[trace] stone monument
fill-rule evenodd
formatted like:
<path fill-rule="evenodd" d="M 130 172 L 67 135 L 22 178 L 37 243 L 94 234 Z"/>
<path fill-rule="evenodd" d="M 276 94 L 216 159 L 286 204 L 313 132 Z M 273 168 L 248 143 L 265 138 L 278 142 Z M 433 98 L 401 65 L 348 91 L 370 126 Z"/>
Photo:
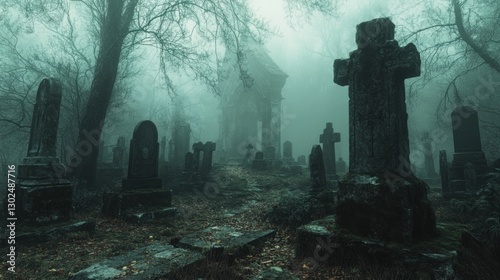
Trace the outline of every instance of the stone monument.
<path fill-rule="evenodd" d="M 420 76 L 420 56 L 415 46 L 411 43 L 401 48 L 394 39 L 394 24 L 387 18 L 381 18 L 357 24 L 356 41 L 358 49 L 351 52 L 349 59 L 337 59 L 334 63 L 334 82 L 342 86 L 349 85 L 349 174 L 338 183 L 337 224 L 359 234 L 373 236 L 384 240 L 401 241 L 415 240 L 432 236 L 436 230 L 435 213 L 427 198 L 427 185 L 413 175 L 409 169 L 409 148 L 404 79 Z"/>
<path fill-rule="evenodd" d="M 134 130 L 130 145 L 128 169 L 128 173 L 127 178 L 122 180 L 122 187 L 120 191 L 107 192 L 103 194 L 103 205 L 102 212 L 109 216 L 116 216 L 133 219 L 140 219 L 144 213 L 138 214 L 138 212 L 149 211 L 144 217 L 157 215 L 161 216 L 160 212 L 166 211 L 170 213 L 173 208 L 169 208 L 171 205 L 172 196 L 171 191 L 162 187 L 162 179 L 158 177 L 159 146 L 158 139 L 158 134 L 156 126 L 152 121 L 146 120 L 138 123 Z"/>
<path fill-rule="evenodd" d="M 46 78 L 41 81 L 36 96 L 36 101 L 33 113 L 30 134 L 27 156 L 18 167 L 18 205 L 16 210 L 21 221 L 31 225 L 41 225 L 69 221 L 72 208 L 72 188 L 69 181 L 64 178 L 65 168 L 56 155 L 56 143 L 61 99 L 62 95 L 61 85 L 59 81 L 53 78 Z"/>

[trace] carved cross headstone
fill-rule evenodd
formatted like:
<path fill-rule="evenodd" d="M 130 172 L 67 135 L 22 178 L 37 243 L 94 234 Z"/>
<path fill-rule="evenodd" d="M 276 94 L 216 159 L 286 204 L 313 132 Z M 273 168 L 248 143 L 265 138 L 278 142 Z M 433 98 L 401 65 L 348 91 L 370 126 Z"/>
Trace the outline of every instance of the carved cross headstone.
<path fill-rule="evenodd" d="M 293 161 L 292 146 L 292 142 L 288 141 L 285 141 L 283 144 L 283 160 L 288 161 Z"/>
<path fill-rule="evenodd" d="M 161 187 L 161 180 L 158 176 L 159 145 L 158 140 L 158 134 L 156 126 L 152 121 L 146 120 L 138 123 L 134 130 L 132 140 L 131 138 L 130 143 L 128 169 L 128 174 L 127 179 L 123 180 L 122 185 L 123 189 L 140 188 Z M 153 180 L 146 180 L 148 179 L 155 179 Z"/>
<path fill-rule="evenodd" d="M 212 142 L 208 141 L 203 146 L 203 156 L 202 163 L 200 171 L 204 174 L 209 174 L 212 168 L 213 153 L 216 149 L 216 144 Z"/>
<path fill-rule="evenodd" d="M 323 132 L 320 136 L 319 142 L 323 144 L 323 154 L 325 170 L 326 174 L 336 176 L 336 166 L 335 161 L 336 163 L 335 148 L 335 143 L 340 142 L 340 133 L 334 133 L 333 127 L 331 122 L 326 123 L 326 127 Z"/>
<path fill-rule="evenodd" d="M 323 157 L 323 153 L 320 145 L 314 145 L 311 150 L 309 157 L 310 180 L 311 180 L 313 190 L 318 190 L 322 188 L 326 187 L 326 179 L 324 162 Z"/>
<path fill-rule="evenodd" d="M 409 165 L 409 149 L 404 80 L 408 78 L 420 76 L 420 56 L 415 46 L 411 43 L 404 47 L 400 47 L 394 39 L 394 25 L 387 17 L 362 23 L 357 26 L 356 41 L 358 49 L 351 52 L 349 59 L 337 59 L 334 63 L 334 83 L 343 86 L 349 85 L 349 168 L 350 172 L 365 173 L 376 173 L 388 170 L 395 170 L 402 164 Z"/>
<path fill-rule="evenodd" d="M 434 211 L 427 197 L 427 185 L 421 180 L 417 180 L 409 170 L 409 146 L 404 79 L 420 76 L 420 56 L 415 46 L 411 43 L 402 48 L 394 38 L 394 25 L 387 17 L 360 23 L 356 28 L 356 41 L 358 48 L 351 52 L 348 59 L 337 59 L 334 63 L 334 82 L 342 86 L 349 85 L 349 176 L 344 176 L 338 183 L 336 222 L 345 228 L 363 235 L 374 235 L 381 239 L 403 241 L 430 237 L 437 231 Z"/>

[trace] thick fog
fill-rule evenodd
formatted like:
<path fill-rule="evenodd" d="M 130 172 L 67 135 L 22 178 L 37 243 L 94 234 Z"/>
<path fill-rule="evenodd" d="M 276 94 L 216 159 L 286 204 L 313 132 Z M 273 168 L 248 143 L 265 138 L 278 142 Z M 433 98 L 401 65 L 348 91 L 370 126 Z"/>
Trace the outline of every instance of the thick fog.
<path fill-rule="evenodd" d="M 333 84 L 333 60 L 340 58 L 347 58 L 350 52 L 356 49 L 355 37 L 356 25 L 361 22 L 380 17 L 390 17 L 396 26 L 395 38 L 402 46 L 413 41 L 421 52 L 422 62 L 422 77 L 406 80 L 406 97 L 409 116 L 408 123 L 410 135 L 411 158 L 417 163 L 422 159 L 419 143 L 422 133 L 429 132 L 434 139 L 433 146 L 436 163 L 438 150 L 445 149 L 452 153 L 452 146 L 450 111 L 451 105 L 445 106 L 445 92 L 450 91 L 450 82 L 468 67 L 478 70 L 460 78 L 453 87 L 459 86 L 461 95 L 466 96 L 479 91 L 478 104 L 494 104 L 498 98 L 494 92 L 499 87 L 487 88 L 483 80 L 498 79 L 498 75 L 487 67 L 475 67 L 473 55 L 461 63 L 458 58 L 464 46 L 455 45 L 443 50 L 451 60 L 446 63 L 436 59 L 436 52 L 429 51 L 431 46 L 457 36 L 441 30 L 425 32 L 426 27 L 440 24 L 436 18 L 445 23 L 453 21 L 450 3 L 446 1 L 431 2 L 393 1 L 337 1 L 335 14 L 326 16 L 316 11 L 308 15 L 295 10 L 287 10 L 287 1 L 260 1 L 251 1 L 251 7 L 256 16 L 266 20 L 275 33 L 267 38 L 265 45 L 271 58 L 289 76 L 282 90 L 281 143 L 289 139 L 294 144 L 293 156 L 308 155 L 313 144 L 317 144 L 327 122 L 332 122 L 334 131 L 341 133 L 341 141 L 336 144 L 336 156 L 349 162 L 348 88 Z M 129 139 L 136 123 L 145 119 L 153 120 L 158 126 L 160 137 L 171 139 L 173 117 L 181 115 L 191 126 L 191 142 L 204 141 L 215 141 L 219 140 L 220 98 L 200 82 L 168 65 L 170 81 L 166 81 L 160 70 L 161 62 L 158 58 L 161 54 L 159 50 L 147 45 L 139 47 L 131 53 L 130 72 L 125 80 L 126 90 L 115 87 L 115 94 L 122 98 L 118 105 L 109 109 L 103 132 L 103 139 L 107 145 L 115 145 L 117 136 L 122 135 Z M 39 56 L 50 57 L 57 49 L 56 35 L 45 25 L 25 19 L 24 30 L 18 38 L 17 47 L 18 52 L 34 52 L 40 50 Z M 88 19 L 79 14 L 75 7 L 70 12 L 75 30 L 89 30 Z M 76 44 L 91 56 L 95 49 L 87 40 L 89 36 L 83 31 L 79 31 Z M 21 146 L 7 152 L 4 144 L 2 153 L 4 157 L 22 158 L 25 151 Z M 23 122 L 23 136 L 16 139 L 27 139 L 26 121 Z M 176 88 L 176 94 L 167 94 L 167 86 Z M 224 56 L 223 50 L 212 50 L 213 55 Z M 34 96 L 36 87 L 32 86 L 28 96 Z M 407 36 L 419 30 L 424 31 L 412 36 Z M 480 8 L 484 8 L 482 1 L 477 1 Z M 25 79 L 36 77 L 28 74 Z M 23 119 L 29 119 L 29 112 Z M 42 74 L 50 75 L 51 71 Z"/>

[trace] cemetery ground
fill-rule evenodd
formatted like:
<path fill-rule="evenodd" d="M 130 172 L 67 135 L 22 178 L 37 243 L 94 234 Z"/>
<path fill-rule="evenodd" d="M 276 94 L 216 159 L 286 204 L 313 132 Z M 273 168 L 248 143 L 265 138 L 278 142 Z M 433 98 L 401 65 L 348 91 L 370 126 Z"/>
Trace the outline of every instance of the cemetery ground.
<path fill-rule="evenodd" d="M 241 232 L 274 229 L 277 233 L 267 240 L 249 247 L 245 254 L 232 259 L 204 261 L 199 265 L 186 271 L 178 271 L 173 277 L 164 279 L 254 279 L 258 273 L 272 267 L 278 267 L 293 274 L 297 279 L 411 279 L 418 276 L 411 273 L 409 267 L 382 266 L 365 263 L 355 265 L 329 266 L 313 259 L 298 259 L 293 256 L 296 243 L 295 228 L 312 220 L 309 206 L 304 203 L 304 198 L 310 189 L 309 171 L 294 174 L 271 171 L 254 171 L 237 166 L 219 166 L 215 165 L 212 176 L 217 183 L 207 192 L 181 192 L 173 196 L 173 206 L 177 207 L 178 213 L 175 217 L 160 221 L 138 224 L 101 216 L 98 196 L 75 199 L 74 220 L 96 220 L 95 233 L 74 233 L 49 241 L 30 244 L 20 244 L 18 248 L 15 279 L 66 279 L 77 272 L 103 260 L 149 245 L 158 243 L 175 245 L 185 236 L 205 228 L 228 226 Z M 485 201 L 495 196 L 486 197 L 480 203 L 457 200 L 446 201 L 442 199 L 440 185 L 430 185 L 429 197 L 436 211 L 438 226 L 444 232 L 432 241 L 423 241 L 414 246 L 433 248 L 436 252 L 458 250 L 458 257 L 454 267 L 459 279 L 492 279 L 491 275 L 499 275 L 498 262 L 489 250 L 471 236 L 462 232 L 469 232 L 478 237 L 486 236 L 484 222 L 488 217 L 488 213 L 477 209 L 482 204 L 487 210 L 489 203 L 498 203 L 498 193 L 495 201 Z M 122 277 L 139 275 L 144 272 L 135 267 L 136 260 L 121 268 Z M 6 263 L 2 261 L 0 279 L 8 276 Z M 265 279 L 294 279 L 282 274 L 280 278 L 260 278 Z M 500 191 L 498 181 L 490 192 Z M 205 239 L 212 239 L 208 234 Z M 121 181 L 117 180 L 117 188 Z"/>

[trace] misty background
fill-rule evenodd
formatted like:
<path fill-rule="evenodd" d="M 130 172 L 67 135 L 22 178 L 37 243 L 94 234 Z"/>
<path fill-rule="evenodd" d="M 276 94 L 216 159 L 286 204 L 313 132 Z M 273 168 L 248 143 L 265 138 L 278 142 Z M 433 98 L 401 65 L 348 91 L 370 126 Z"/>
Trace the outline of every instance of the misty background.
<path fill-rule="evenodd" d="M 341 142 L 336 144 L 336 156 L 348 161 L 348 140 L 349 136 L 347 88 L 333 84 L 333 61 L 338 58 L 347 58 L 350 52 L 356 49 L 355 36 L 356 24 L 379 17 L 390 17 L 396 26 L 395 38 L 402 46 L 413 41 L 421 53 L 422 63 L 422 77 L 406 80 L 411 154 L 412 162 L 417 165 L 423 161 L 419 138 L 424 131 L 431 132 L 436 167 L 439 149 L 447 149 L 449 156 L 453 152 L 450 113 L 457 104 L 470 102 L 495 108 L 498 103 L 499 75 L 473 54 L 467 48 L 445 24 L 453 21 L 453 10 L 450 1 L 352 1 L 335 1 L 333 13 L 327 15 L 314 11 L 309 13 L 294 9 L 293 1 L 257 0 L 249 4 L 256 16 L 266 21 L 275 34 L 267 36 L 265 43 L 271 57 L 281 69 L 289 75 L 283 90 L 281 136 L 281 141 L 291 140 L 293 144 L 293 156 L 308 155 L 313 144 L 317 144 L 327 122 L 332 122 L 334 130 L 341 134 Z M 170 80 L 166 81 L 160 70 L 162 62 L 159 58 L 161 52 L 153 46 L 142 45 L 131 51 L 121 82 L 114 87 L 114 94 L 102 135 L 105 145 L 115 145 L 117 137 L 123 135 L 129 141 L 136 123 L 147 118 L 156 123 L 160 137 L 171 139 L 172 119 L 180 114 L 191 124 L 191 142 L 218 140 L 220 111 L 219 97 L 203 84 L 177 70 L 176 66 L 168 66 Z M 4 102 L 1 118 L 4 122 L 0 152 L 3 160 L 20 160 L 25 156 L 29 132 L 29 123 L 36 87 L 43 75 L 57 75 L 55 71 L 48 70 L 43 73 L 25 73 L 20 76 L 14 76 L 13 66 L 35 64 L 38 70 L 50 61 L 61 66 L 81 62 L 71 61 L 71 54 L 59 55 L 65 43 L 57 39 L 71 21 L 77 48 L 90 57 L 95 56 L 96 47 L 90 38 L 90 19 L 80 14 L 76 5 L 69 8 L 70 21 L 60 22 L 65 28 L 58 31 L 7 6 L 2 7 L 2 20 L 18 33 L 3 28 L 1 47 L 5 55 L 0 62 L 4 71 L 2 90 L 11 94 L 3 94 L 4 101 L 12 97 L 13 91 L 24 92 L 22 107 L 13 107 L 12 103 Z M 498 114 L 491 110 L 486 113 L 479 110 L 480 121 L 488 120 L 490 125 L 483 123 L 482 138 L 486 157 L 498 156 Z M 72 125 L 67 114 L 81 114 L 63 106 L 59 134 L 61 150 L 70 145 L 68 138 Z M 475 16 L 491 14 L 489 0 L 468 1 L 465 13 L 474 8 Z M 480 22 L 469 15 L 468 27 L 475 31 L 495 29 L 495 21 Z M 63 104 L 85 102 L 71 96 L 63 87 Z M 170 86 L 176 87 L 176 94 L 167 93 Z M 485 33 L 478 33 L 474 38 L 480 40 Z M 438 45 L 446 46 L 438 51 L 432 48 Z M 213 54 L 224 55 L 217 49 Z M 495 50 L 494 46 L 488 45 L 489 50 Z M 90 81 L 89 74 L 83 78 Z M 48 8 L 46 16 L 52 12 Z"/>

